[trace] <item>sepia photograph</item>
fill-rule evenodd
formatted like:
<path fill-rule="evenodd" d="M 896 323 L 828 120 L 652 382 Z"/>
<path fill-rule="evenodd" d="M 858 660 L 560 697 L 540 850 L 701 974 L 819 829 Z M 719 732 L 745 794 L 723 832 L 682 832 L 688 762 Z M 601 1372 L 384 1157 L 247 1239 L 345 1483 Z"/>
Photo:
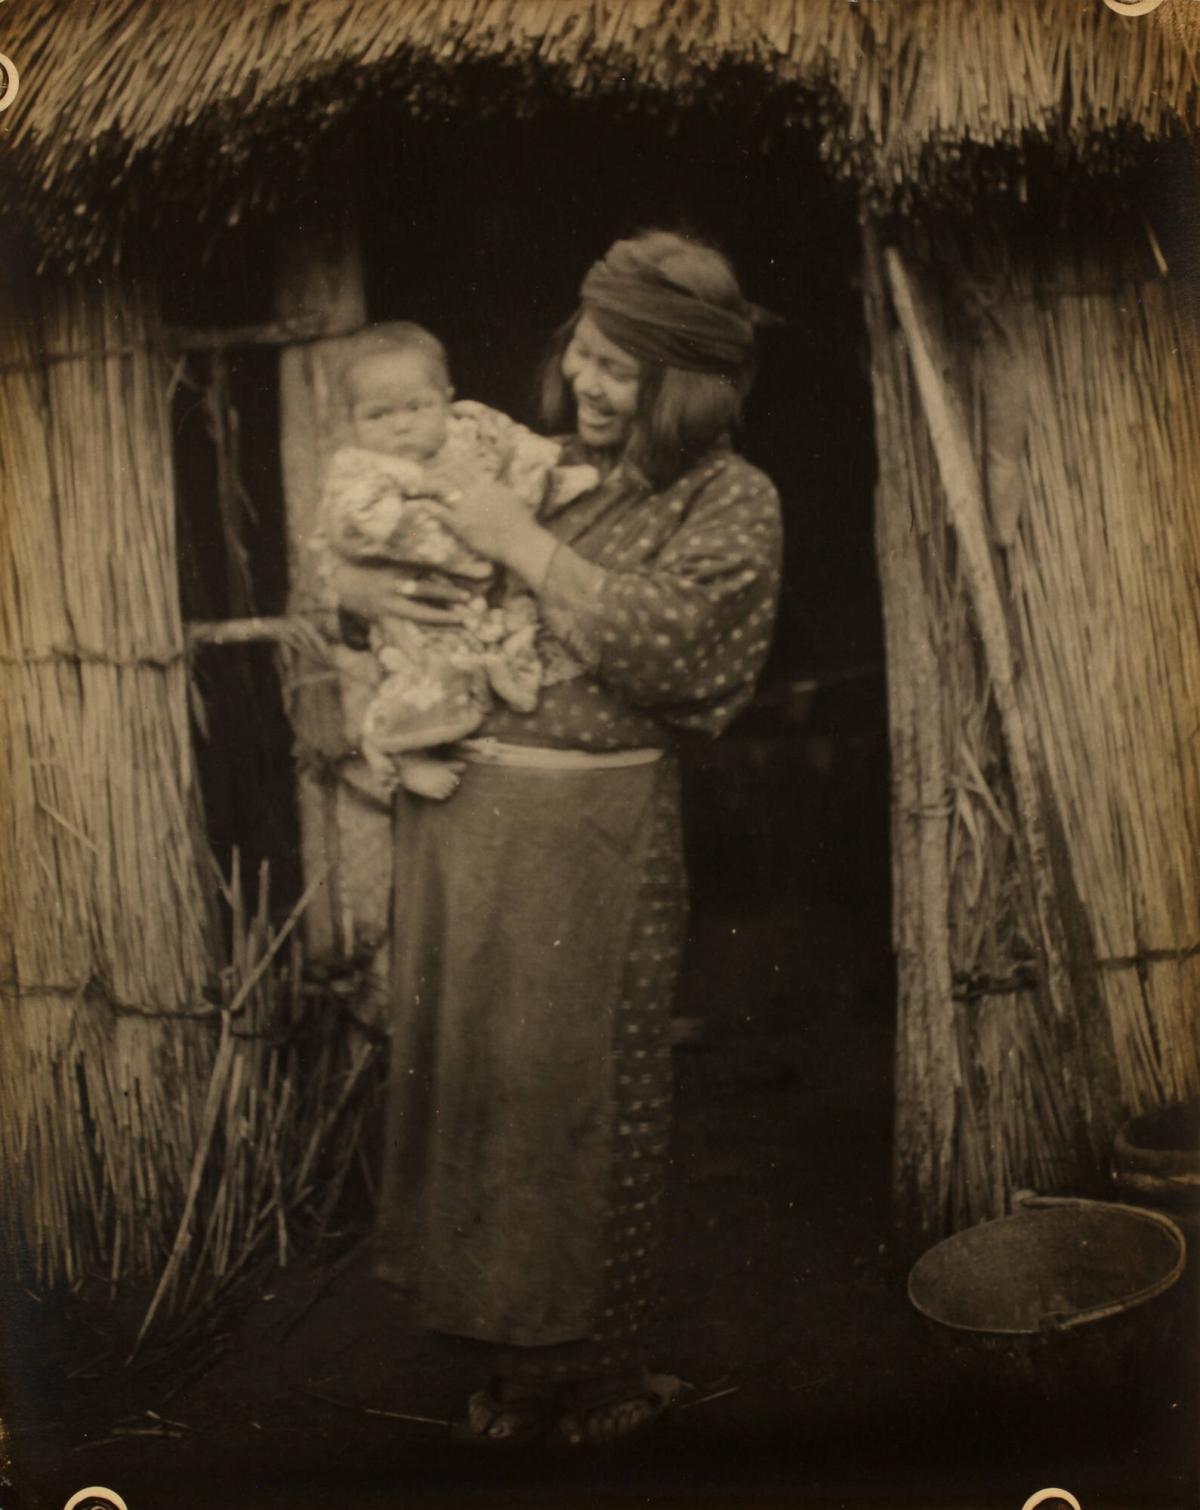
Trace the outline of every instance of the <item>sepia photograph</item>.
<path fill-rule="evenodd" d="M 0 0 L 0 1510 L 614 1510 L 650 1504 L 727 1510 L 1198 1510 L 1200 1483 L 1200 0 Z"/>

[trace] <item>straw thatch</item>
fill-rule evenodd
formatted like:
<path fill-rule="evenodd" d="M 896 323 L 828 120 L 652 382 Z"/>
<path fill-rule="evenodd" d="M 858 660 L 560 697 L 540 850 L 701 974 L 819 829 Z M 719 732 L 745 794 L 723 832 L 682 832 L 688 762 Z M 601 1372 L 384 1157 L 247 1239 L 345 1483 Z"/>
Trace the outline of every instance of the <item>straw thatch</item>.
<path fill-rule="evenodd" d="M 171 207 L 238 217 L 246 205 L 267 197 L 323 136 L 342 138 L 360 105 L 386 100 L 416 115 L 465 99 L 473 110 L 528 111 L 557 94 L 673 113 L 700 99 L 711 106 L 744 104 L 750 81 L 763 132 L 801 122 L 816 131 L 823 155 L 837 173 L 855 177 L 878 206 L 940 191 L 977 195 L 985 179 L 1020 191 L 1032 166 L 1011 149 L 1052 141 L 1051 171 L 1073 176 L 1120 167 L 1131 144 L 1195 125 L 1200 107 L 1200 11 L 1177 1 L 1135 20 L 1079 0 L 862 0 L 330 0 L 246 3 L 241 0 L 95 0 L 63 6 L 53 0 L 27 0 L 6 12 L 5 47 L 21 69 L 23 93 L 3 118 L 6 207 L 35 223 L 45 245 L 80 254 L 111 244 L 126 214 L 153 213 L 166 177 Z"/>
<path fill-rule="evenodd" d="M 0 1165 L 6 1177 L 5 1202 L 24 1209 L 24 1229 L 40 1272 L 76 1278 L 101 1254 L 114 1271 L 154 1264 L 191 1156 L 195 1083 L 209 1054 L 200 993 L 210 971 L 206 911 L 194 860 L 195 812 L 183 634 L 179 616 L 170 441 L 166 419 L 169 370 L 157 353 L 157 317 L 151 288 L 133 296 L 108 280 L 98 288 L 52 284 L 0 291 L 0 323 L 9 364 L 0 375 L 0 442 L 5 496 L 0 511 L 0 783 L 4 793 L 0 839 L 0 999 L 6 1048 L 0 1059 Z M 42 355 L 123 351 L 42 365 Z"/>
<path fill-rule="evenodd" d="M 942 224 L 919 254 L 961 271 L 937 322 L 922 291 L 918 255 L 868 258 L 868 297 L 882 466 L 877 517 L 888 653 L 895 792 L 893 827 L 900 981 L 896 1170 L 903 1207 L 927 1233 L 1000 1213 L 1016 1188 L 1076 1189 L 1098 1176 L 1118 1117 L 1200 1089 L 1200 1043 L 1194 1004 L 1200 979 L 1200 857 L 1190 839 L 1200 828 L 1200 755 L 1194 737 L 1200 633 L 1194 586 L 1200 568 L 1197 341 L 1170 283 L 1094 255 L 971 246 Z M 957 429 L 968 454 L 956 457 L 937 432 L 940 421 Z"/>

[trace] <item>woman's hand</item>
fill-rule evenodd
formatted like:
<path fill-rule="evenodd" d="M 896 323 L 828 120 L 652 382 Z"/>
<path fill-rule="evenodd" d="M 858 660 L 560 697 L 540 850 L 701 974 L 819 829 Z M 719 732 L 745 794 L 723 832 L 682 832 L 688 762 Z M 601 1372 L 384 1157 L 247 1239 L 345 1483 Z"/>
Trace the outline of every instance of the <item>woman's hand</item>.
<path fill-rule="evenodd" d="M 371 621 L 393 616 L 429 624 L 457 624 L 462 622 L 461 606 L 470 601 L 470 593 L 445 582 L 404 575 L 392 568 L 379 568 L 340 562 L 331 571 L 330 584 L 340 607 Z"/>
<path fill-rule="evenodd" d="M 513 490 L 498 481 L 490 480 L 482 484 L 473 482 L 457 486 L 449 484 L 430 491 L 430 511 L 446 524 L 465 545 L 490 560 L 506 564 L 509 551 L 532 525 L 529 512 Z"/>
<path fill-rule="evenodd" d="M 527 509 L 515 493 L 500 483 L 493 481 L 444 491 L 423 504 L 467 546 L 479 554 L 514 570 L 535 590 L 540 588 L 556 543 L 553 537 L 532 519 Z"/>

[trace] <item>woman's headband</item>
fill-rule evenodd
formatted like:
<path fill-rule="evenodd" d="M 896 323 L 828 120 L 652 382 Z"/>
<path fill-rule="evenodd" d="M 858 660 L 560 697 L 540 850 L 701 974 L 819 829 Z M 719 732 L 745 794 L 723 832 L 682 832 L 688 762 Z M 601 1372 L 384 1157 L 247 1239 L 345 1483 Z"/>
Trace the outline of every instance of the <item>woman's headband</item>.
<path fill-rule="evenodd" d="M 712 303 L 668 280 L 651 264 L 642 264 L 636 274 L 614 270 L 607 260 L 600 260 L 588 271 L 581 288 L 581 302 L 605 336 L 637 359 L 698 372 L 735 376 L 745 371 L 752 355 L 755 329 L 759 325 L 779 323 L 779 318 L 743 299 L 738 309 Z"/>

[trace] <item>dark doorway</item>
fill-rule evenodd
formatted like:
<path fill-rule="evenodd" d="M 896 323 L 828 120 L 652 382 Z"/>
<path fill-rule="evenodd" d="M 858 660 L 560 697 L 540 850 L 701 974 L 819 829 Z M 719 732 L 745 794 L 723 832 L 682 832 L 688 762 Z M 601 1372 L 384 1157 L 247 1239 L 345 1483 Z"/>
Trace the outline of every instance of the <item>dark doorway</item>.
<path fill-rule="evenodd" d="M 885 1189 L 891 1093 L 888 1057 L 893 997 L 889 943 L 888 773 L 881 623 L 872 531 L 876 461 L 861 292 L 857 205 L 851 188 L 832 183 L 803 128 L 764 127 L 751 97 L 744 104 L 669 119 L 562 101 L 521 120 L 456 110 L 414 122 L 382 99 L 358 125 L 367 174 L 360 184 L 369 317 L 421 321 L 447 343 L 457 391 L 535 423 L 535 373 L 546 338 L 572 312 L 582 273 L 615 237 L 652 225 L 693 229 L 729 253 L 750 295 L 786 321 L 763 338 L 759 374 L 737 445 L 777 483 L 786 516 L 786 574 L 777 634 L 759 699 L 722 739 L 684 751 L 686 833 L 694 913 L 677 1012 L 700 1040 L 754 1057 L 749 1081 L 792 1073 L 834 1085 L 844 1066 L 857 1077 L 872 1126 L 863 1158 L 877 1189 Z M 277 904 L 299 894 L 295 816 L 291 806 L 290 738 L 267 649 L 208 651 L 198 669 L 208 688 L 209 730 L 200 752 L 210 832 L 223 865 L 236 842 L 247 873 L 269 856 Z M 242 527 L 253 610 L 281 613 L 286 599 L 286 551 L 278 455 L 277 354 L 261 349 L 229 354 L 229 394 L 241 440 Z M 209 264 L 175 287 L 169 318 L 185 324 L 232 325 L 271 317 L 274 244 L 312 234 L 324 225 L 329 163 L 313 159 L 311 182 L 295 182 L 271 224 L 215 237 Z M 238 611 L 207 432 L 215 420 L 207 397 L 183 384 L 176 400 L 185 614 L 212 618 Z M 752 1093 L 736 1093 L 747 1115 L 758 1116 Z"/>
<path fill-rule="evenodd" d="M 787 534 L 785 586 L 774 650 L 759 700 L 721 742 L 685 752 L 687 838 L 693 897 L 693 934 L 679 1011 L 721 1030 L 781 1029 L 790 1017 L 868 990 L 885 1018 L 890 1012 L 887 939 L 888 877 L 886 725 L 879 599 L 871 534 L 875 452 L 859 280 L 860 244 L 854 194 L 833 184 L 801 129 L 765 135 L 751 99 L 744 111 L 696 112 L 674 121 L 565 104 L 520 121 L 452 116 L 371 133 L 394 146 L 372 155 L 367 246 L 368 308 L 373 318 L 409 318 L 426 324 L 447 342 L 458 395 L 483 400 L 535 424 L 534 379 L 543 343 L 574 308 L 577 286 L 589 263 L 616 237 L 650 225 L 693 230 L 730 254 L 749 294 L 787 322 L 763 338 L 760 371 L 737 445 L 773 478 L 783 498 Z"/>

